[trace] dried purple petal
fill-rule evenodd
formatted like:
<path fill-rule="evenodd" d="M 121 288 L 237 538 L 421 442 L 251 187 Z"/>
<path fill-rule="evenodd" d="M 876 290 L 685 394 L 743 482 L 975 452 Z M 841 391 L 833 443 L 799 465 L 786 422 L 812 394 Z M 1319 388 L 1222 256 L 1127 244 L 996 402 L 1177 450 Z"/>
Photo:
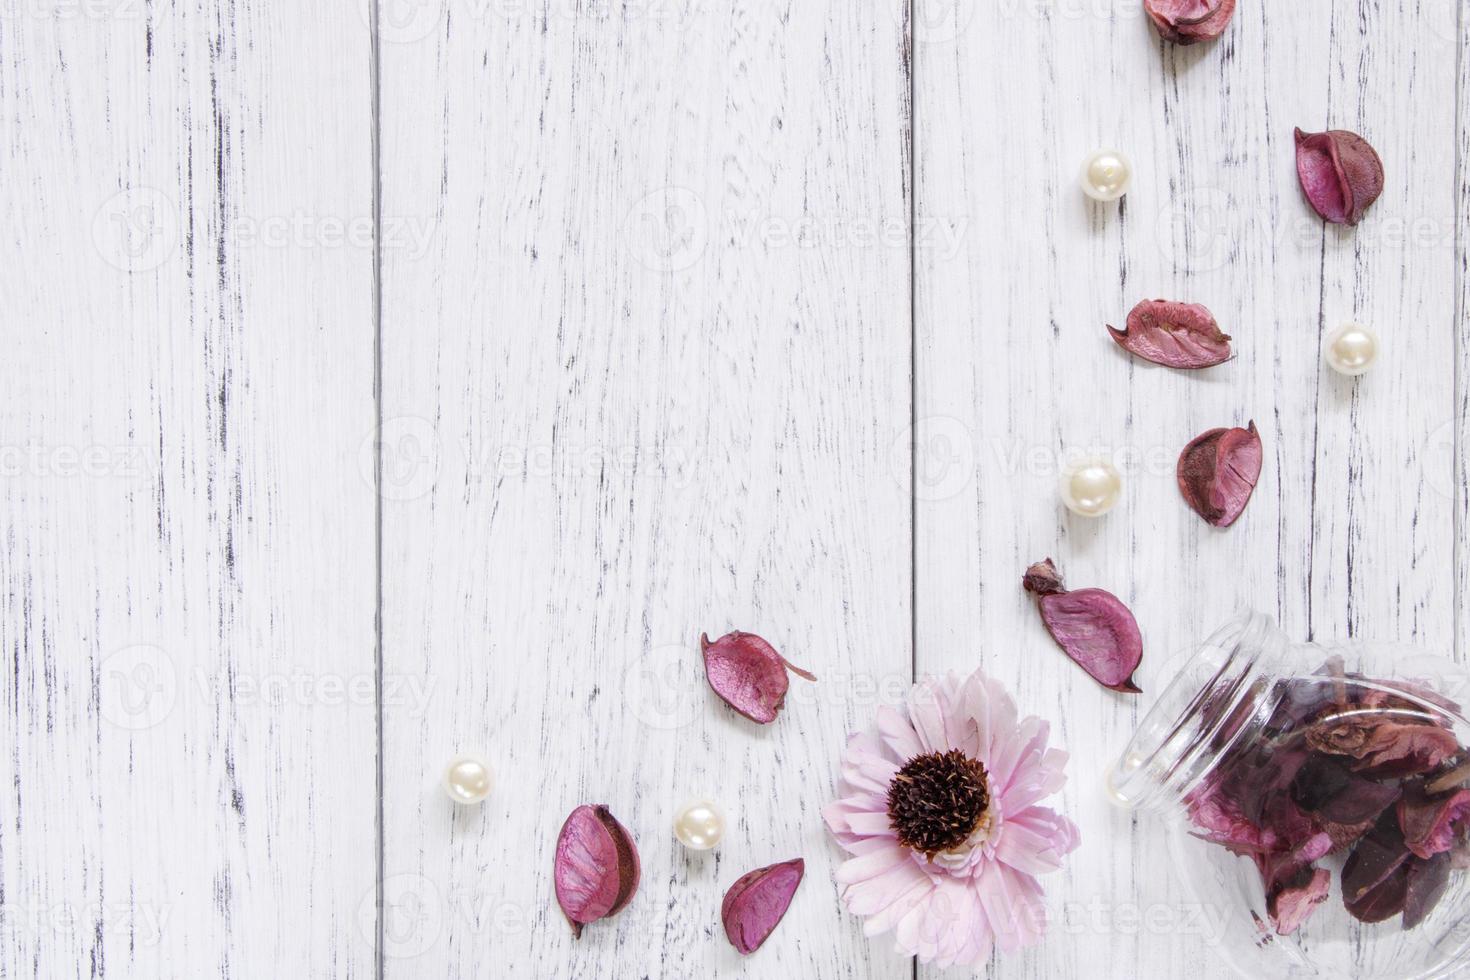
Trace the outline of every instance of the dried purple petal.
<path fill-rule="evenodd" d="M 1430 796 L 1411 784 L 1397 808 L 1398 820 L 1407 847 L 1420 858 L 1427 858 L 1450 850 L 1456 841 L 1458 825 L 1470 815 L 1470 790 L 1462 789 L 1448 795 Z"/>
<path fill-rule="evenodd" d="M 1063 588 L 1060 576 L 1050 558 L 1029 567 L 1023 577 L 1023 588 L 1037 596 L 1042 619 L 1048 631 L 1064 652 L 1097 681 L 1110 689 L 1125 693 L 1140 693 L 1131 676 L 1140 664 L 1143 651 L 1141 634 L 1134 616 L 1117 597 L 1101 589 L 1092 588 L 1068 592 Z"/>
<path fill-rule="evenodd" d="M 1145 10 L 1162 38 L 1177 44 L 1186 45 L 1217 39 L 1224 31 L 1235 10 L 1235 0 L 1144 0 Z"/>
<path fill-rule="evenodd" d="M 1403 790 L 1398 784 L 1376 782 L 1353 772 L 1337 758 L 1314 753 L 1311 758 L 1297 773 L 1292 784 L 1292 797 L 1306 810 L 1321 822 L 1344 825 L 1355 825 L 1376 821 L 1383 811 L 1398 800 Z"/>
<path fill-rule="evenodd" d="M 1450 853 L 1440 853 L 1429 859 L 1415 857 L 1409 861 L 1403 919 L 1403 927 L 1410 930 L 1421 923 L 1432 911 L 1447 888 L 1452 862 Z"/>
<path fill-rule="evenodd" d="M 734 630 L 712 643 L 704 633 L 700 639 L 708 683 L 716 694 L 740 714 L 758 723 L 767 724 L 774 721 L 782 707 L 789 686 L 788 671 L 810 681 L 817 680 L 814 675 L 788 662 L 767 641 L 754 634 Z"/>
<path fill-rule="evenodd" d="M 1380 159 L 1371 145 L 1360 136 L 1350 131 L 1337 130 L 1308 134 L 1299 128 L 1295 130 L 1296 158 L 1299 182 L 1310 205 L 1323 219 L 1334 223 L 1356 225 L 1365 210 L 1381 195 L 1384 184 L 1384 173 Z"/>
<path fill-rule="evenodd" d="M 1220 364 L 1231 357 L 1230 337 L 1222 332 L 1214 318 L 1204 306 L 1198 304 L 1160 300 L 1143 300 L 1129 312 L 1124 332 L 1110 326 L 1108 330 L 1117 343 L 1134 355 L 1154 363 L 1181 369 L 1198 369 Z"/>
<path fill-rule="evenodd" d="M 748 872 L 736 881 L 727 892 L 722 903 L 721 915 L 727 937 L 736 950 L 746 956 L 761 946 L 785 914 L 804 873 L 804 860 L 798 858 Z"/>
<path fill-rule="evenodd" d="M 1212 429 L 1193 439 L 1180 454 L 1177 470 L 1178 485 L 1186 503 L 1210 524 L 1219 527 L 1228 527 L 1238 519 L 1250 498 L 1262 469 L 1263 449 L 1256 427 L 1252 421 L 1248 428 Z"/>
<path fill-rule="evenodd" d="M 616 914 L 630 902 L 637 889 L 641 871 L 638 853 L 631 835 L 611 814 L 605 805 L 582 805 L 572 811 L 561 830 L 555 852 L 554 879 L 557 901 L 572 926 L 574 936 L 580 936 L 583 925 Z"/>
<path fill-rule="evenodd" d="M 1303 869 L 1287 884 L 1268 897 L 1267 910 L 1278 934 L 1289 935 L 1297 930 L 1309 916 L 1328 896 L 1331 874 L 1325 869 L 1312 869 L 1308 867 Z"/>
<path fill-rule="evenodd" d="M 1396 826 L 1390 818 L 1381 821 L 1375 829 L 1357 844 L 1344 865 L 1342 873 L 1343 898 L 1347 911 L 1363 922 L 1381 922 L 1402 911 L 1407 896 L 1408 874 L 1407 862 L 1413 856 L 1398 834 Z"/>

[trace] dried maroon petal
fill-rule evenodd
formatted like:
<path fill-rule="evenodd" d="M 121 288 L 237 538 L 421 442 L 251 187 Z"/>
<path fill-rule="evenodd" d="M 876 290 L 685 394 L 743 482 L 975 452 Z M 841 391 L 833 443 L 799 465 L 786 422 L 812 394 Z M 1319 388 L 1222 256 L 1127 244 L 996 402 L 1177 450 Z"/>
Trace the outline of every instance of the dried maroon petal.
<path fill-rule="evenodd" d="M 1134 616 L 1117 597 L 1101 589 L 1091 588 L 1068 592 L 1062 587 L 1061 578 L 1050 558 L 1029 567 L 1023 577 L 1023 588 L 1037 596 L 1042 619 L 1048 631 L 1064 652 L 1097 681 L 1110 689 L 1125 693 L 1140 693 L 1131 676 L 1140 664 L 1143 651 L 1141 634 Z"/>
<path fill-rule="evenodd" d="M 1464 786 L 1470 779 L 1470 762 L 1462 762 L 1452 770 L 1436 777 L 1425 785 L 1426 792 L 1430 794 L 1437 794 Z"/>
<path fill-rule="evenodd" d="M 807 680 L 816 681 L 814 675 L 789 663 L 767 641 L 754 634 L 734 630 L 712 643 L 703 633 L 701 641 L 707 680 L 714 692 L 740 714 L 758 723 L 765 724 L 774 721 L 782 707 L 789 685 L 788 670 Z"/>
<path fill-rule="evenodd" d="M 1407 864 L 1412 855 L 1398 834 L 1397 828 L 1391 818 L 1382 819 L 1371 833 L 1359 841 L 1344 865 L 1342 873 L 1343 897 L 1348 911 L 1361 921 L 1370 922 L 1384 921 L 1402 910 L 1407 896 L 1408 872 Z"/>
<path fill-rule="evenodd" d="M 1222 332 L 1214 318 L 1204 306 L 1198 304 L 1160 300 L 1143 300 L 1130 311 L 1124 332 L 1110 326 L 1108 330 L 1115 341 L 1130 353 L 1154 363 L 1181 369 L 1198 369 L 1220 364 L 1231 357 L 1230 337 Z"/>
<path fill-rule="evenodd" d="M 1409 862 L 1403 922 L 1404 929 L 1414 928 L 1426 918 L 1437 904 L 1447 887 L 1452 863 L 1450 853 L 1440 853 L 1429 859 L 1414 857 Z"/>
<path fill-rule="evenodd" d="M 1420 787 L 1411 784 L 1397 808 L 1398 821 L 1408 848 L 1419 857 L 1427 858 L 1450 850 L 1456 840 L 1458 827 L 1470 813 L 1470 790 L 1462 789 L 1443 796 L 1427 796 Z"/>
<path fill-rule="evenodd" d="M 748 955 L 760 947 L 783 917 L 804 874 L 804 860 L 798 858 L 749 872 L 736 881 L 727 892 L 722 903 L 721 915 L 727 937 L 733 946 L 743 955 Z"/>
<path fill-rule="evenodd" d="M 572 811 L 560 832 L 555 852 L 554 879 L 557 901 L 572 926 L 574 935 L 579 937 L 583 925 L 616 914 L 630 902 L 638 886 L 641 870 L 637 849 L 631 835 L 611 814 L 605 805 L 582 805 Z"/>
<path fill-rule="evenodd" d="M 1431 772 L 1456 753 L 1459 747 L 1452 732 L 1437 725 L 1415 720 L 1404 721 L 1402 716 L 1359 712 L 1324 719 L 1307 730 L 1306 740 L 1315 750 L 1330 754 L 1349 756 L 1356 760 L 1352 767 L 1363 774 L 1379 777 L 1403 777 Z"/>
<path fill-rule="evenodd" d="M 1268 896 L 1267 909 L 1277 932 L 1282 935 L 1288 935 L 1296 931 L 1308 917 L 1328 896 L 1331 874 L 1325 869 L 1303 868 L 1289 883 L 1282 886 L 1275 893 Z"/>
<path fill-rule="evenodd" d="M 1186 45 L 1217 39 L 1224 31 L 1235 10 L 1235 0 L 1145 0 L 1144 4 L 1146 12 L 1163 38 L 1174 43 Z"/>
<path fill-rule="evenodd" d="M 1402 791 L 1398 784 L 1376 782 L 1353 772 L 1337 758 L 1314 753 L 1310 761 L 1297 772 L 1292 785 L 1292 797 L 1319 821 L 1343 825 L 1354 825 L 1376 821 L 1383 811 L 1398 800 Z"/>
<path fill-rule="evenodd" d="M 1193 439 L 1181 453 L 1176 471 L 1180 491 L 1188 505 L 1209 523 L 1218 527 L 1228 527 L 1240 516 L 1251 496 L 1262 469 L 1263 448 L 1257 431 L 1252 421 L 1248 428 L 1212 429 Z"/>
<path fill-rule="evenodd" d="M 1381 195 L 1384 184 L 1384 173 L 1380 159 L 1371 145 L 1360 136 L 1350 131 L 1336 130 L 1309 134 L 1297 128 L 1295 132 L 1297 170 L 1300 184 L 1311 207 L 1325 220 L 1335 223 L 1356 225 L 1365 210 Z"/>

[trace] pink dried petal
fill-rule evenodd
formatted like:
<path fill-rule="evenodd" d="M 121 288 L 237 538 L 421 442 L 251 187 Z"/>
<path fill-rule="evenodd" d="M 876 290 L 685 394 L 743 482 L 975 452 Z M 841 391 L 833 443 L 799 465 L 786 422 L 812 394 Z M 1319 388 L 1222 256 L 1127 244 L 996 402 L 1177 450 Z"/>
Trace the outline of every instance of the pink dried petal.
<path fill-rule="evenodd" d="M 1267 910 L 1278 933 L 1282 935 L 1292 934 L 1328 896 L 1331 874 L 1325 869 L 1302 868 L 1294 880 L 1268 898 Z"/>
<path fill-rule="evenodd" d="M 1154 363 L 1181 369 L 1197 369 L 1218 365 L 1231 357 L 1230 337 L 1222 332 L 1214 318 L 1204 306 L 1198 304 L 1159 300 L 1143 300 L 1130 311 L 1124 332 L 1110 326 L 1108 330 L 1115 341 L 1130 353 Z"/>
<path fill-rule="evenodd" d="M 555 851 L 554 880 L 557 901 L 572 926 L 574 935 L 579 937 L 583 925 L 616 914 L 630 902 L 638 886 L 641 870 L 637 849 L 631 835 L 611 814 L 605 805 L 582 805 L 572 811 L 561 830 Z"/>
<path fill-rule="evenodd" d="M 1236 521 L 1249 501 L 1262 469 L 1263 449 L 1256 427 L 1252 421 L 1248 428 L 1212 429 L 1193 439 L 1180 454 L 1177 470 L 1178 485 L 1186 503 L 1210 524 L 1219 527 L 1228 527 Z"/>
<path fill-rule="evenodd" d="M 1125 693 L 1140 693 L 1131 676 L 1140 664 L 1143 651 L 1141 634 L 1134 616 L 1116 596 L 1097 587 L 1067 592 L 1062 586 L 1061 579 L 1050 559 L 1031 565 L 1023 577 L 1023 588 L 1037 596 L 1042 619 L 1052 637 L 1069 657 L 1106 688 Z"/>
<path fill-rule="evenodd" d="M 804 860 L 798 858 L 752 871 L 744 875 L 733 884 L 724 897 L 721 913 L 726 935 L 733 946 L 743 955 L 749 955 L 761 946 L 784 916 L 804 873 Z"/>
<path fill-rule="evenodd" d="M 700 637 L 708 683 L 715 693 L 740 714 L 758 723 L 767 724 L 774 721 L 782 707 L 789 685 L 788 670 L 807 680 L 816 681 L 816 676 L 789 663 L 767 641 L 754 634 L 734 630 L 712 643 L 704 633 Z"/>
<path fill-rule="evenodd" d="M 1458 827 L 1470 814 L 1470 790 L 1462 789 L 1444 796 L 1433 797 L 1425 796 L 1421 790 L 1411 790 L 1399 801 L 1397 812 L 1399 824 L 1403 832 L 1406 846 L 1418 857 L 1427 858 L 1450 850 L 1455 844 Z"/>
<path fill-rule="evenodd" d="M 1343 129 L 1309 134 L 1297 128 L 1295 132 L 1296 156 L 1299 182 L 1310 205 L 1325 220 L 1335 223 L 1356 225 L 1365 210 L 1381 195 L 1384 184 L 1384 174 L 1381 161 L 1373 147 L 1359 135 Z"/>
<path fill-rule="evenodd" d="M 1144 7 L 1153 24 L 1163 38 L 1174 43 L 1185 45 L 1217 39 L 1223 33 L 1235 10 L 1236 0 L 1145 0 Z"/>

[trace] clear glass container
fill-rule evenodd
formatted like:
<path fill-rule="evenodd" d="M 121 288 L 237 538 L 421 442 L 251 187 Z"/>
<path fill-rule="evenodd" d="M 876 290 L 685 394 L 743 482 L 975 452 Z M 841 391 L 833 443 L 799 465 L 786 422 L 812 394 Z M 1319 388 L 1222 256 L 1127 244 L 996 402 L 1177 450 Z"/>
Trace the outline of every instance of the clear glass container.
<path fill-rule="evenodd" d="M 1393 644 L 1292 644 L 1268 617 L 1246 612 L 1221 629 L 1190 657 L 1141 724 L 1107 779 L 1115 803 L 1139 810 L 1169 841 L 1171 863 L 1203 906 L 1226 908 L 1219 953 L 1245 976 L 1350 980 L 1470 977 L 1470 754 L 1470 725 L 1461 706 L 1470 700 L 1470 674 L 1450 660 Z"/>

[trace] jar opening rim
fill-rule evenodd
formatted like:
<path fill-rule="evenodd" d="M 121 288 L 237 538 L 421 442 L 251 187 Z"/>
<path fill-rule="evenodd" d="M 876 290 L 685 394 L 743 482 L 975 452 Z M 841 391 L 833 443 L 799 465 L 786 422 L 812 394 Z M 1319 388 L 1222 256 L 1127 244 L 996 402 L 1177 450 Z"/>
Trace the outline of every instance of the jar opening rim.
<path fill-rule="evenodd" d="M 1237 614 L 1190 653 L 1139 725 L 1106 779 L 1109 794 L 1115 804 L 1133 809 L 1179 796 L 1200 777 L 1219 727 L 1233 712 L 1234 703 L 1246 696 L 1275 626 L 1268 616 L 1249 610 Z M 1207 714 L 1216 720 L 1213 725 L 1203 720 Z"/>

